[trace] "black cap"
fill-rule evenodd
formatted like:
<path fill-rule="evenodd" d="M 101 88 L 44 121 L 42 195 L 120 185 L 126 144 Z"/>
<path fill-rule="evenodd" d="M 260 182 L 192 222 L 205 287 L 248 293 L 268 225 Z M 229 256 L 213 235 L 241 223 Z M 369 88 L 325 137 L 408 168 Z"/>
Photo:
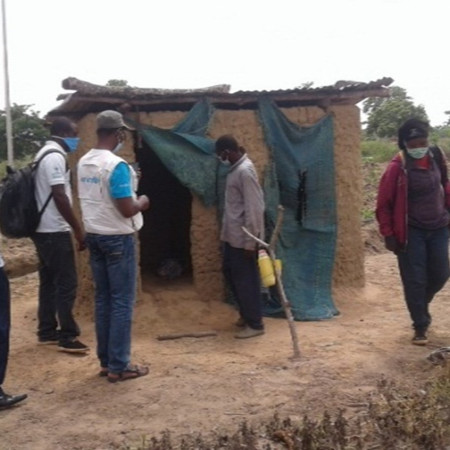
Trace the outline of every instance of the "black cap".
<path fill-rule="evenodd" d="M 406 147 L 405 143 L 410 140 L 418 138 L 427 138 L 429 133 L 429 123 L 416 119 L 409 119 L 399 128 L 398 133 L 398 147 L 406 151 Z"/>

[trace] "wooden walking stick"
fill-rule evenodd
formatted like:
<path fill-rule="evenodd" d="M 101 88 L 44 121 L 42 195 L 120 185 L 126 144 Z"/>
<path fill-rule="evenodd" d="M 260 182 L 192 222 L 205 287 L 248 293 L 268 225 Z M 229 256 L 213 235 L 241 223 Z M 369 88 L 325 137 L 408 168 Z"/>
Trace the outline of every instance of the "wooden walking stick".
<path fill-rule="evenodd" d="M 292 312 L 290 303 L 287 298 L 284 289 L 281 277 L 281 269 L 275 263 L 276 257 L 275 252 L 275 248 L 281 228 L 284 212 L 283 206 L 279 205 L 276 223 L 270 242 L 267 243 L 253 235 L 244 227 L 242 227 L 243 231 L 266 249 L 274 267 L 277 290 L 280 297 L 281 304 L 287 319 L 290 331 L 293 347 L 293 354 L 292 359 L 296 360 L 300 359 L 300 352 L 297 333 Z"/>

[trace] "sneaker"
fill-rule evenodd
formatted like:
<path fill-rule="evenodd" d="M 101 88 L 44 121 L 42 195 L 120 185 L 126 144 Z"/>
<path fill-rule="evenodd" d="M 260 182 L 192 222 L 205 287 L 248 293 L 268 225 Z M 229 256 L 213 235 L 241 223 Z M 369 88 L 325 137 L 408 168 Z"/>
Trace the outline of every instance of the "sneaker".
<path fill-rule="evenodd" d="M 255 329 L 248 326 L 245 326 L 245 328 L 234 335 L 235 338 L 240 339 L 244 339 L 262 335 L 265 333 L 264 329 Z"/>
<path fill-rule="evenodd" d="M 423 331 L 416 331 L 414 336 L 412 340 L 412 344 L 417 345 L 426 345 L 428 342 L 428 340 L 425 332 Z"/>
<path fill-rule="evenodd" d="M 56 337 L 50 338 L 38 338 L 38 345 L 58 345 L 59 339 L 59 338 L 55 336 Z"/>
<path fill-rule="evenodd" d="M 89 351 L 89 347 L 79 341 L 80 340 L 75 339 L 74 340 L 63 343 L 58 344 L 58 350 L 61 351 L 69 353 L 85 353 Z"/>

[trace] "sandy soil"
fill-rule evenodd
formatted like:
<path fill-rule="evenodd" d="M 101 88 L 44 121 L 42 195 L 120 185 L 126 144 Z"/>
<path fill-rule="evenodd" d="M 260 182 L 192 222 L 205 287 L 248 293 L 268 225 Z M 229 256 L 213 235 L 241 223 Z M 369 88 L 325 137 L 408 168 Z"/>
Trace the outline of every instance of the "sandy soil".
<path fill-rule="evenodd" d="M 56 348 L 35 345 L 37 276 L 33 273 L 11 279 L 13 306 L 13 319 L 10 364 L 4 388 L 13 393 L 28 392 L 29 398 L 22 405 L 0 412 L 0 449 L 108 449 L 138 442 L 144 436 L 157 436 L 166 429 L 176 436 L 188 433 L 207 433 L 213 430 L 234 432 L 243 419 L 256 423 L 271 418 L 276 411 L 282 417 L 301 418 L 305 412 L 312 416 L 344 407 L 350 415 L 359 400 L 375 389 L 378 381 L 383 377 L 413 385 L 438 375 L 443 370 L 427 361 L 426 357 L 432 350 L 450 344 L 449 286 L 438 295 L 432 305 L 433 324 L 428 345 L 421 348 L 410 344 L 412 330 L 403 300 L 395 259 L 391 254 L 381 252 L 372 229 L 367 232 L 366 287 L 362 290 L 338 290 L 334 298 L 341 315 L 331 320 L 318 322 L 296 322 L 302 355 L 300 361 L 291 361 L 292 345 L 287 322 L 281 319 L 266 319 L 266 335 L 241 342 L 233 338 L 235 311 L 221 302 L 202 303 L 183 281 L 165 287 L 149 282 L 136 308 L 132 350 L 133 361 L 150 364 L 151 372 L 147 377 L 114 385 L 97 376 L 98 364 L 93 349 L 88 356 L 75 356 L 58 352 Z M 18 257 L 32 265 L 32 253 L 26 243 L 16 244 L 6 254 L 9 268 L 16 276 L 25 263 L 14 264 Z M 217 330 L 217 336 L 160 341 L 155 338 L 160 334 Z M 95 348 L 94 327 L 90 312 L 79 317 L 83 341 Z"/>

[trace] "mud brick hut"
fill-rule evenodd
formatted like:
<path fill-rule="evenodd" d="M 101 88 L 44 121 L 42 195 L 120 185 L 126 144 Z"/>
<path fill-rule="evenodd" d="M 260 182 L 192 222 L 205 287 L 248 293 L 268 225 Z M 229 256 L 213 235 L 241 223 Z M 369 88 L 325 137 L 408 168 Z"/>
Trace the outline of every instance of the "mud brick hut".
<path fill-rule="evenodd" d="M 296 320 L 318 320 L 332 317 L 339 311 L 333 300 L 333 286 L 360 287 L 364 285 L 364 254 L 361 234 L 360 209 L 362 202 L 362 180 L 360 146 L 360 111 L 357 104 L 368 97 L 387 97 L 392 79 L 386 78 L 367 83 L 340 81 L 331 86 L 270 91 L 241 91 L 231 93 L 228 85 L 188 90 L 174 90 L 100 86 L 73 78 L 63 80 L 63 88 L 74 92 L 59 97 L 63 102 L 48 114 L 49 118 L 58 115 L 70 116 L 78 123 L 82 146 L 71 158 L 71 166 L 96 143 L 95 124 L 96 113 L 106 109 L 114 109 L 123 113 L 137 131 L 120 153 L 129 163 L 139 163 L 142 174 L 139 190 L 151 198 L 151 209 L 144 215 L 145 225 L 139 234 L 140 280 L 159 283 L 157 274 L 183 272 L 181 278 L 198 292 L 199 297 L 205 301 L 221 301 L 227 293 L 222 278 L 219 239 L 219 215 L 225 174 L 214 156 L 214 140 L 222 134 L 233 134 L 244 147 L 255 164 L 265 191 L 267 234 L 273 230 L 278 204 L 284 205 L 285 213 L 277 254 L 283 261 L 283 281 Z M 91 297 L 92 285 L 86 254 L 78 260 L 81 284 L 80 297 Z M 274 292 L 268 291 L 266 313 L 279 316 L 281 308 Z"/>

